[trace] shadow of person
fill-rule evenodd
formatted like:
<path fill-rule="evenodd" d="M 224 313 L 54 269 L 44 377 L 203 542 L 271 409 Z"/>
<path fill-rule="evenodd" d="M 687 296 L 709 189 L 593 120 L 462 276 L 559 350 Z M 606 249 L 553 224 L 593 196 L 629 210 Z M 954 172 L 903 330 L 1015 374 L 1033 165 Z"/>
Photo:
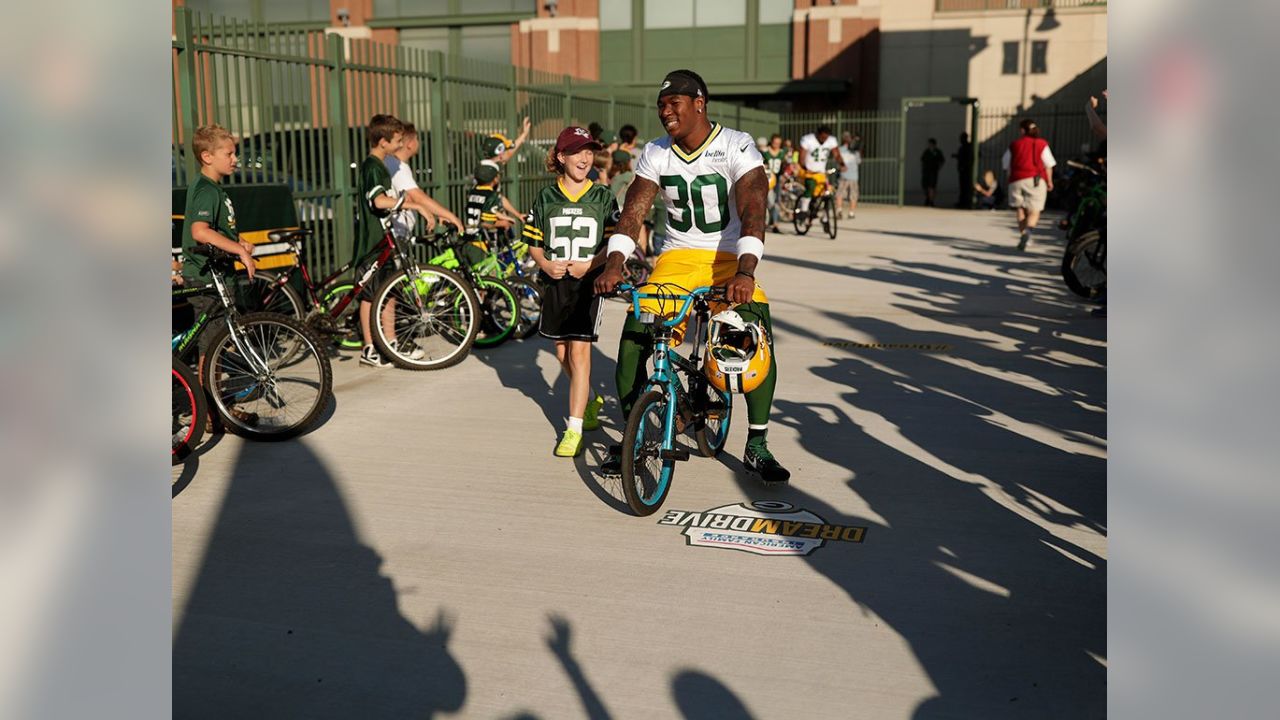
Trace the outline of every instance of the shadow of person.
<path fill-rule="evenodd" d="M 674 700 L 683 717 L 689 720 L 752 720 L 753 716 L 742 702 L 730 689 L 717 679 L 707 674 L 696 670 L 683 669 L 673 677 L 671 690 Z"/>
<path fill-rule="evenodd" d="M 1106 688 L 1105 647 L 1105 561 L 996 501 L 985 486 L 952 477 L 867 433 L 836 405 L 779 401 L 774 405 L 777 422 L 801 430 L 802 447 L 812 456 L 854 473 L 847 485 L 868 504 L 872 517 L 851 517 L 805 489 L 804 477 L 793 477 L 791 486 L 767 493 L 768 499 L 781 499 L 819 515 L 828 523 L 869 527 L 862 544 L 830 543 L 803 558 L 809 565 L 843 590 L 861 611 L 864 621 L 885 621 L 908 645 L 937 692 L 914 709 L 915 718 L 1080 718 L 1104 716 Z M 739 482 L 748 498 L 767 495 L 738 471 Z"/>
<path fill-rule="evenodd" d="M 245 443 L 185 607 L 174 608 L 179 621 L 174 640 L 172 682 L 174 716 L 186 718 L 386 718 L 431 717 L 442 712 L 456 712 L 463 706 L 467 688 L 465 673 L 447 648 L 453 625 L 442 610 L 428 629 L 419 629 L 398 611 L 395 587 L 380 571 L 382 557 L 358 537 L 344 500 L 325 466 L 302 441 L 269 445 Z"/>
<path fill-rule="evenodd" d="M 548 617 L 551 627 L 551 633 L 546 639 L 549 648 L 555 656 L 571 682 L 580 699 L 585 713 L 589 720 L 608 720 L 611 716 L 599 695 L 587 678 L 571 648 L 572 628 L 568 620 L 561 616 L 553 614 Z"/>

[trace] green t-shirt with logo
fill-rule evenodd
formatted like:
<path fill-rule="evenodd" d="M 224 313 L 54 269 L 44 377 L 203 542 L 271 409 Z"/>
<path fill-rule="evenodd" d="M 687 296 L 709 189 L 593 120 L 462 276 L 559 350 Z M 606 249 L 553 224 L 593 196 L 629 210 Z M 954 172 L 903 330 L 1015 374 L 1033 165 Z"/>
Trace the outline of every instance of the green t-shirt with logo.
<path fill-rule="evenodd" d="M 554 185 L 544 188 L 538 195 L 525 221 L 523 237 L 532 246 L 542 247 L 549 260 L 588 261 L 605 246 L 608 237 L 613 234 L 619 215 L 616 199 L 608 187 L 592 183 L 576 198 L 567 193 L 558 181 Z"/>
<path fill-rule="evenodd" d="M 392 189 L 391 176 L 383 161 L 371 154 L 364 159 L 360 168 L 358 230 L 354 245 L 353 262 L 357 262 L 372 248 L 382 241 L 385 233 L 380 221 L 380 216 L 374 212 L 372 201 L 378 195 L 388 194 Z"/>
<path fill-rule="evenodd" d="M 780 175 L 786 162 L 788 153 L 782 149 L 777 150 L 776 152 L 771 149 L 767 149 L 763 152 L 764 164 L 765 168 L 768 173 L 775 177 Z"/>
<path fill-rule="evenodd" d="M 183 277 L 197 279 L 206 274 L 208 256 L 193 253 L 197 244 L 192 237 L 192 223 L 204 222 L 229 239 L 239 241 L 234 209 L 230 199 L 222 187 L 202 174 L 198 174 L 194 183 L 188 187 L 182 235 Z"/>

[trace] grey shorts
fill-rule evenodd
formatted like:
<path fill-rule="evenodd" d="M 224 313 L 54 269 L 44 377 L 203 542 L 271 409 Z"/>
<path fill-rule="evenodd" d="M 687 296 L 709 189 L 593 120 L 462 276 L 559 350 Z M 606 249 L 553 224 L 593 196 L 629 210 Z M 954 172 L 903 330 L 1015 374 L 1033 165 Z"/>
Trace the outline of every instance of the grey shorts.
<path fill-rule="evenodd" d="M 1009 208 L 1024 208 L 1032 211 L 1039 212 L 1043 210 L 1047 199 L 1047 183 L 1041 178 L 1039 183 L 1035 183 L 1036 178 L 1025 178 L 1008 184 Z"/>

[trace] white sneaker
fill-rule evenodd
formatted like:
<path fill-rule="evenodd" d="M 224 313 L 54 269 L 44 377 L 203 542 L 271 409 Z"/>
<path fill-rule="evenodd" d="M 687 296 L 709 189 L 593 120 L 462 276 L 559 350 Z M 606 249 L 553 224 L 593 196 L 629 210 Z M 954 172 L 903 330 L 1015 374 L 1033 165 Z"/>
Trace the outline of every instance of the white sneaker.
<path fill-rule="evenodd" d="M 383 359 L 374 346 L 371 344 L 365 346 L 362 351 L 358 362 L 363 365 L 367 365 L 378 368 L 392 367 L 392 363 Z"/>
<path fill-rule="evenodd" d="M 426 357 L 426 353 L 423 349 L 415 347 L 408 355 L 408 359 L 412 361 L 419 361 Z M 393 352 L 398 354 L 398 340 L 393 340 L 389 343 Z"/>

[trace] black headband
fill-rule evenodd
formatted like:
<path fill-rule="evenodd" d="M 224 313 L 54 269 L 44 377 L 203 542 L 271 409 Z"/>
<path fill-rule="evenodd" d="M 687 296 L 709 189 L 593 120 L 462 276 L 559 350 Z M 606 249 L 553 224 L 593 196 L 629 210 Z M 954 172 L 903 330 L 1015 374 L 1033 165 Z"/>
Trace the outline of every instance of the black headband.
<path fill-rule="evenodd" d="M 673 71 L 666 76 L 658 94 L 658 98 L 670 95 L 685 95 L 693 98 L 700 97 L 706 100 L 707 94 L 704 85 L 699 79 L 687 73 L 679 71 Z"/>

